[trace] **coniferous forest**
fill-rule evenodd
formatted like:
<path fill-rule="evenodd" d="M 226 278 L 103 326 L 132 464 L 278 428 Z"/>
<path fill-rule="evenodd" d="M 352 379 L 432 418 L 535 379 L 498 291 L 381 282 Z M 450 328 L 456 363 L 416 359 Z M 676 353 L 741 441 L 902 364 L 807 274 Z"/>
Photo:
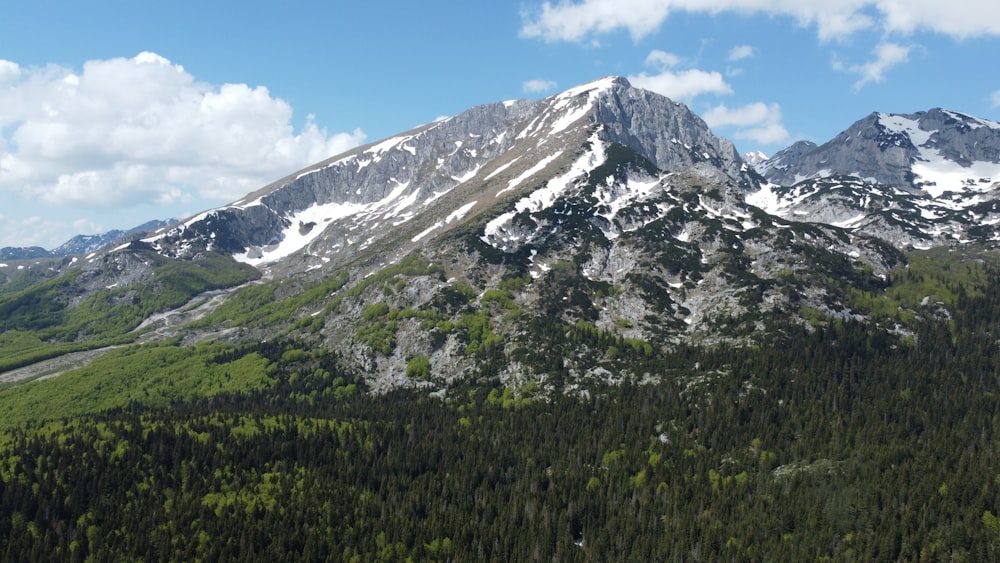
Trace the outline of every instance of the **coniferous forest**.
<path fill-rule="evenodd" d="M 168 401 L 131 403 L 87 414 L 45 417 L 6 425 L 0 433 L 0 559 L 7 561 L 891 561 L 1000 561 L 1000 272 L 987 266 L 975 282 L 953 282 L 948 313 L 912 317 L 905 332 L 875 322 L 830 318 L 809 324 L 773 318 L 748 346 L 682 346 L 632 359 L 645 381 L 545 394 L 534 388 L 508 389 L 488 370 L 435 396 L 413 390 L 374 395 L 332 355 L 282 339 L 203 353 L 213 365 L 265 366 L 266 383 L 236 392 L 222 386 L 209 396 L 168 395 Z M 596 334 L 557 330 L 538 322 L 539 341 L 565 349 Z"/>

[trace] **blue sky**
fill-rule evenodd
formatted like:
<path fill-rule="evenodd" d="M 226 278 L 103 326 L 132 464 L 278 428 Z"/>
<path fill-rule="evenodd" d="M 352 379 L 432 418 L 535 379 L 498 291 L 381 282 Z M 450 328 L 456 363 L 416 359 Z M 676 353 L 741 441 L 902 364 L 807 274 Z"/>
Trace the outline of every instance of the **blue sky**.
<path fill-rule="evenodd" d="M 76 234 L 130 227 L 154 218 L 183 217 L 228 202 L 300 168 L 364 142 L 371 142 L 482 103 L 518 98 L 537 99 L 603 76 L 618 75 L 689 105 L 742 152 L 759 149 L 770 155 L 800 138 L 823 142 L 872 111 L 908 113 L 940 106 L 1000 121 L 1000 2 L 964 0 L 581 0 L 482 2 L 436 0 L 432 2 L 262 1 L 89 2 L 36 0 L 5 5 L 0 28 L 0 246 L 56 246 Z"/>

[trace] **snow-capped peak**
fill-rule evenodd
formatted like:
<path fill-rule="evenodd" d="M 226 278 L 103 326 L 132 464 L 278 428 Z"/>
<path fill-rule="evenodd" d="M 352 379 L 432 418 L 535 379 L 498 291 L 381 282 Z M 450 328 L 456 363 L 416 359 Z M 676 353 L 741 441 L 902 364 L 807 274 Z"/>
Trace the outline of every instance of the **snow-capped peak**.
<path fill-rule="evenodd" d="M 767 155 L 761 151 L 757 150 L 746 153 L 743 156 L 743 160 L 752 167 L 756 167 L 769 159 Z"/>

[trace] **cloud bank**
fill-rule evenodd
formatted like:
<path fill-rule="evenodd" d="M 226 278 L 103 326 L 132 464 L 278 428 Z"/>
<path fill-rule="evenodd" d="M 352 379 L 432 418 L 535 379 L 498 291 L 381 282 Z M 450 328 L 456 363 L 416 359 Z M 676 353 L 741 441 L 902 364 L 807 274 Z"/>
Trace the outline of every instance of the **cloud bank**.
<path fill-rule="evenodd" d="M 154 53 L 144 52 L 134 57 L 87 61 L 80 72 L 57 66 L 22 68 L 16 62 L 0 60 L 0 191 L 49 203 L 99 207 L 118 207 L 141 203 L 172 204 L 199 199 L 225 201 L 236 199 L 276 178 L 360 144 L 366 138 L 362 130 L 331 134 L 308 119 L 299 131 L 293 130 L 291 106 L 262 87 L 243 84 L 213 85 L 198 81 L 180 66 Z"/>

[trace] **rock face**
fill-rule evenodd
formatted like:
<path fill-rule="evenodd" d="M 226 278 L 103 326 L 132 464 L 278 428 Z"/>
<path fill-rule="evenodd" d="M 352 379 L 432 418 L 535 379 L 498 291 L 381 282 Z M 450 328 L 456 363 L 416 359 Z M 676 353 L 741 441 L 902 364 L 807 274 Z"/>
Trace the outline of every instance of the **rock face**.
<path fill-rule="evenodd" d="M 601 138 L 610 143 L 618 143 L 634 150 L 651 161 L 661 170 L 673 171 L 705 160 L 734 179 L 743 173 L 743 161 L 730 141 L 714 136 L 704 121 L 684 105 L 670 100 L 652 92 L 630 87 L 625 79 L 617 79 L 615 87 L 607 90 L 594 104 L 593 122 L 604 125 Z"/>

